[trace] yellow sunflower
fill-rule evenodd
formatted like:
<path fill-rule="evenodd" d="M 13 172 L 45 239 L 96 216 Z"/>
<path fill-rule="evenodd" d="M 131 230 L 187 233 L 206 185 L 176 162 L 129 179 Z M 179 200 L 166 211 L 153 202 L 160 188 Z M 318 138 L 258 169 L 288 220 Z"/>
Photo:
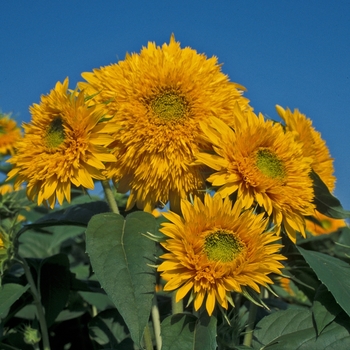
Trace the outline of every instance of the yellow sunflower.
<path fill-rule="evenodd" d="M 256 215 L 250 210 L 244 211 L 241 215 L 241 207 L 238 201 L 232 208 L 232 203 L 229 198 L 224 199 L 219 195 L 212 197 L 206 193 L 204 200 L 204 204 L 196 197 L 193 205 L 183 199 L 181 203 L 183 218 L 172 212 L 162 214 L 171 222 L 162 224 L 161 232 L 170 238 L 160 244 L 169 252 L 160 256 L 164 260 L 158 268 L 163 279 L 167 282 L 164 287 L 165 291 L 177 290 L 176 295 L 176 301 L 182 300 L 191 291 L 190 300 L 194 300 L 194 307 L 197 311 L 205 301 L 207 311 L 210 316 L 213 312 L 216 300 L 223 308 L 227 309 L 229 301 L 232 305 L 231 292 L 241 292 L 248 287 L 259 293 L 261 287 L 274 282 L 269 278 L 270 273 L 280 274 L 283 267 L 280 261 L 286 258 L 279 253 L 281 245 L 274 242 L 279 238 L 272 232 L 265 232 L 267 220 L 263 218 L 263 214 Z"/>
<path fill-rule="evenodd" d="M 131 191 L 127 204 L 127 210 L 135 205 L 151 213 L 157 203 L 170 203 L 172 210 L 179 210 L 181 198 L 187 198 L 189 193 L 197 195 L 206 186 L 198 167 L 189 166 L 199 148 L 207 150 L 209 146 L 199 126 L 199 121 L 207 123 L 213 115 L 230 123 L 233 105 L 237 102 L 244 109 L 249 109 L 248 100 L 242 96 L 243 87 L 230 81 L 226 75 L 222 73 L 216 57 L 209 58 L 188 47 L 182 48 L 172 35 L 169 43 L 160 47 L 151 42 L 137 54 L 127 55 L 125 59 L 117 64 L 113 64 L 81 75 L 87 82 L 80 83 L 79 87 L 99 102 L 105 102 L 108 113 L 114 116 L 113 122 L 121 128 L 115 135 L 115 154 L 118 162 L 108 165 L 109 175 L 118 183 L 118 191 L 123 192 Z"/>
<path fill-rule="evenodd" d="M 296 109 L 292 112 L 288 107 L 285 111 L 281 106 L 276 105 L 276 108 L 278 113 L 284 121 L 286 125 L 286 129 L 294 133 L 296 140 L 302 142 L 304 155 L 312 159 L 311 167 L 319 176 L 327 186 L 331 193 L 334 189 L 336 179 L 334 175 L 333 158 L 331 158 L 329 150 L 325 142 L 321 137 L 320 133 L 316 131 L 312 125 L 312 121 Z"/>
<path fill-rule="evenodd" d="M 345 220 L 341 219 L 336 219 L 328 217 L 324 215 L 317 211 L 316 210 L 313 216 L 319 223 L 319 224 L 316 223 L 310 220 L 306 219 L 306 230 L 315 236 L 332 233 L 336 231 L 337 231 L 338 228 L 346 227 L 347 225 Z"/>
<path fill-rule="evenodd" d="M 0 187 L 0 195 L 5 195 L 5 194 L 13 192 L 13 186 L 10 184 L 1 184 Z"/>
<path fill-rule="evenodd" d="M 105 146 L 112 142 L 113 138 L 107 134 L 115 132 L 114 126 L 101 121 L 105 112 L 97 106 L 87 106 L 83 93 L 68 92 L 68 78 L 62 83 L 58 82 L 53 90 L 46 96 L 41 96 L 41 104 L 34 104 L 30 109 L 32 116 L 32 121 L 28 124 L 24 124 L 25 136 L 17 143 L 17 154 L 8 161 L 15 166 L 8 174 L 8 179 L 15 178 L 15 189 L 22 183 L 27 182 L 27 196 L 32 200 L 37 197 L 38 205 L 47 201 L 51 208 L 55 206 L 56 198 L 61 205 L 65 197 L 70 202 L 71 184 L 91 189 L 95 188 L 93 179 L 104 179 L 100 171 L 106 168 L 103 162 L 115 162 L 115 157 L 109 153 Z"/>
<path fill-rule="evenodd" d="M 265 121 L 262 115 L 256 116 L 252 111 L 246 112 L 244 116 L 240 114 L 240 110 L 236 108 L 236 116 L 241 120 L 239 128 L 234 131 L 219 119 L 213 119 L 211 127 L 202 124 L 203 130 L 213 144 L 216 154 L 202 152 L 196 155 L 199 162 L 208 166 L 217 171 L 207 179 L 214 186 L 220 186 L 218 191 L 224 198 L 237 191 L 237 197 L 244 208 L 249 208 L 256 203 L 265 210 L 268 215 L 272 217 L 274 223 L 279 229 L 283 225 L 292 242 L 296 242 L 296 231 L 301 232 L 305 237 L 305 215 L 312 215 L 314 207 L 313 201 L 314 195 L 312 181 L 309 176 L 311 159 L 304 157 L 301 146 L 294 138 L 293 133 L 285 133 L 281 124 L 270 121 Z"/>
<path fill-rule="evenodd" d="M 0 155 L 14 155 L 14 147 L 16 142 L 20 139 L 21 135 L 20 127 L 18 129 L 16 122 L 7 115 L 0 113 Z"/>

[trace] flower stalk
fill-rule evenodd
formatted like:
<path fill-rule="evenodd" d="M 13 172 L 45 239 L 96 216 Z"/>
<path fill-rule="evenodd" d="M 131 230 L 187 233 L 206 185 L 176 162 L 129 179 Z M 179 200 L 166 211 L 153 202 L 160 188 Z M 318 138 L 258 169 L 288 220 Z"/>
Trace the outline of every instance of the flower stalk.
<path fill-rule="evenodd" d="M 37 288 L 31 273 L 28 265 L 25 259 L 20 259 L 28 282 L 29 283 L 31 292 L 33 296 L 34 302 L 37 312 L 37 314 L 40 326 L 43 344 L 43 349 L 46 350 L 51 350 L 49 339 L 48 330 L 46 321 L 43 308 L 41 303 L 41 299 L 40 294 Z"/>
<path fill-rule="evenodd" d="M 115 197 L 111 188 L 108 180 L 102 180 L 102 185 L 106 198 L 107 201 L 110 208 L 113 213 L 120 214 L 119 210 Z"/>

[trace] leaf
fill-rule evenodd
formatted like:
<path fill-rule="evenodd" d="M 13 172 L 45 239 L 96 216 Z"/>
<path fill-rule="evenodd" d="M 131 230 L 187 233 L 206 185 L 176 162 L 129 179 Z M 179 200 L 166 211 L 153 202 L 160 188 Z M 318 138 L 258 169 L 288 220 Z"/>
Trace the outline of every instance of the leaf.
<path fill-rule="evenodd" d="M 343 261 L 325 254 L 312 251 L 308 251 L 300 247 L 296 247 L 303 256 L 308 264 L 314 271 L 319 279 L 328 289 L 331 292 L 335 299 L 348 315 L 350 315 L 350 265 Z"/>
<path fill-rule="evenodd" d="M 102 201 L 96 201 L 70 206 L 67 208 L 51 212 L 38 220 L 32 224 L 26 225 L 17 233 L 17 236 L 21 235 L 24 232 L 29 229 L 61 225 L 87 226 L 88 223 L 92 216 L 101 213 L 109 212 L 109 208 L 106 202 Z"/>
<path fill-rule="evenodd" d="M 297 309 L 290 309 L 276 312 L 264 318 L 258 323 L 254 332 L 253 349 L 276 350 L 318 350 L 347 349 L 350 345 L 350 339 L 348 327 L 344 326 L 346 322 L 333 322 L 325 328 L 321 334 L 317 336 L 315 328 L 313 326 L 312 314 L 309 310 Z"/>
<path fill-rule="evenodd" d="M 5 284 L 0 287 L 0 318 L 2 318 L 7 315 L 8 310 L 16 300 L 17 300 L 28 290 L 29 286 L 30 285 L 23 286 L 18 284 L 8 283 L 9 284 Z"/>
<path fill-rule="evenodd" d="M 203 350 L 215 350 L 217 346 L 216 341 L 216 325 L 217 321 L 214 316 L 209 317 L 204 311 L 198 318 L 190 314 L 177 314 L 166 318 L 161 324 L 162 346 L 163 349 L 172 350 L 184 349 Z"/>
<path fill-rule="evenodd" d="M 45 309 L 45 316 L 48 326 L 52 325 L 56 318 L 65 306 L 68 299 L 70 287 L 70 279 L 69 262 L 68 257 L 64 254 L 58 254 L 43 260 L 40 267 L 39 274 L 40 278 L 39 282 L 39 286 L 41 294 L 41 302 Z"/>
<path fill-rule="evenodd" d="M 35 232 L 31 230 L 27 231 L 25 235 L 21 235 L 19 238 L 20 245 L 19 249 L 21 257 L 41 258 L 45 258 L 60 253 L 61 244 L 68 239 L 73 238 L 83 233 L 84 231 L 81 227 L 73 226 L 56 226 L 45 229 L 37 228 L 35 229 L 42 232 Z"/>
<path fill-rule="evenodd" d="M 125 220 L 121 215 L 110 213 L 96 215 L 91 220 L 86 231 L 86 248 L 89 255 L 93 269 L 100 283 L 121 314 L 127 325 L 134 342 L 139 345 L 149 318 L 156 280 L 155 275 L 155 270 L 146 264 L 154 264 L 155 243 L 141 234 L 148 232 L 155 233 L 156 225 L 154 217 L 150 214 L 143 212 L 136 212 L 127 216 Z"/>
<path fill-rule="evenodd" d="M 288 310 L 279 311 L 275 312 L 270 315 L 265 317 L 257 324 L 253 335 L 254 339 L 253 342 L 254 348 L 258 348 L 258 344 L 260 346 L 264 346 L 274 344 L 281 335 L 294 333 L 300 330 L 309 329 L 313 329 L 312 319 L 311 315 L 312 315 L 311 311 L 302 309 L 286 309 Z"/>
<path fill-rule="evenodd" d="M 104 311 L 100 313 L 91 320 L 88 325 L 90 337 L 100 345 L 106 345 L 108 344 L 111 348 L 115 348 L 118 344 L 128 336 L 127 328 L 124 321 L 119 313 L 116 309 L 110 309 Z"/>
<path fill-rule="evenodd" d="M 314 171 L 309 175 L 313 181 L 314 191 L 315 196 L 314 201 L 317 210 L 321 213 L 329 217 L 337 219 L 343 219 L 350 218 L 350 211 L 344 210 L 339 200 L 330 193 L 328 188 L 323 182 L 318 175 Z"/>
<path fill-rule="evenodd" d="M 79 293 L 85 301 L 89 304 L 94 306 L 100 311 L 113 307 L 114 305 L 106 294 L 99 293 L 93 292 L 86 292 L 80 291 Z"/>
<path fill-rule="evenodd" d="M 327 289 L 324 285 L 321 285 L 317 291 L 314 302 L 312 308 L 313 316 L 318 336 L 322 332 L 327 325 L 331 323 L 340 312 L 342 312 L 342 308 L 336 303 L 333 296 Z"/>

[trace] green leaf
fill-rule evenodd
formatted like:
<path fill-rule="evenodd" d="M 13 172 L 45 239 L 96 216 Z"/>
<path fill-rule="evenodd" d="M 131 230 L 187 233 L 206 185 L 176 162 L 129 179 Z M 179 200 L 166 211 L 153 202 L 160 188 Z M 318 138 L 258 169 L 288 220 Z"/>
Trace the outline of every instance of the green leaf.
<path fill-rule="evenodd" d="M 350 315 L 350 265 L 343 261 L 325 254 L 312 251 L 308 251 L 298 246 L 297 248 L 311 268 L 313 269 L 319 279 L 328 289 L 333 295 L 335 299 L 348 315 Z"/>
<path fill-rule="evenodd" d="M 309 310 L 303 310 L 290 309 L 276 312 L 264 318 L 258 323 L 254 332 L 253 349 L 276 350 L 319 350 L 346 349 L 350 348 L 350 341 L 349 330 L 346 326 L 346 322 L 348 323 L 348 319 L 344 322 L 333 322 L 325 328 L 321 334 L 317 336 L 316 331 L 313 325 L 312 314 Z"/>
<path fill-rule="evenodd" d="M 67 208 L 51 212 L 38 220 L 32 224 L 26 225 L 17 233 L 17 236 L 20 235 L 28 229 L 32 229 L 52 226 L 63 225 L 68 225 L 81 226 L 86 227 L 88 223 L 92 216 L 101 213 L 109 212 L 109 208 L 106 202 L 102 201 L 96 201 L 70 206 Z"/>
<path fill-rule="evenodd" d="M 217 346 L 216 341 L 216 325 L 217 321 L 214 316 L 209 317 L 204 311 L 198 318 L 190 314 L 177 314 L 166 318 L 161 324 L 162 346 L 163 349 L 172 350 L 184 349 L 203 350 L 215 350 Z"/>
<path fill-rule="evenodd" d="M 333 296 L 327 289 L 324 285 L 321 285 L 317 291 L 314 302 L 312 308 L 313 316 L 318 336 L 322 332 L 327 325 L 331 323 L 340 312 L 342 312 L 342 308 L 336 303 Z"/>
<path fill-rule="evenodd" d="M 25 235 L 21 235 L 19 238 L 20 245 L 19 250 L 22 257 L 29 258 L 27 257 L 36 258 L 45 258 L 59 253 L 60 251 L 61 244 L 68 239 L 73 238 L 83 233 L 83 228 L 75 226 L 54 226 L 43 230 L 45 229 L 37 228 L 35 229 L 41 232 L 35 232 L 31 230 L 27 231 Z"/>
<path fill-rule="evenodd" d="M 100 214 L 93 217 L 89 223 L 86 233 L 86 246 L 93 269 L 100 283 L 123 317 L 129 329 L 132 338 L 139 346 L 144 330 L 149 318 L 156 280 L 154 269 L 147 264 L 154 264 L 155 243 L 141 234 L 147 232 L 156 233 L 156 223 L 153 215 L 143 212 L 136 212 L 127 216 L 125 220 L 122 216 L 112 213 Z"/>
<path fill-rule="evenodd" d="M 30 285 L 23 286 L 18 284 L 8 283 L 9 284 L 5 284 L 0 287 L 0 318 L 3 318 L 7 313 L 9 309 L 15 301 L 19 299 L 28 289 Z"/>
<path fill-rule="evenodd" d="M 58 254 L 42 261 L 39 274 L 40 278 L 39 282 L 39 286 L 41 294 L 41 302 L 45 309 L 45 315 L 48 326 L 52 325 L 56 318 L 65 306 L 68 299 L 70 287 L 70 279 L 69 262 L 68 257 L 64 254 Z"/>
<path fill-rule="evenodd" d="M 100 345 L 106 345 L 108 344 L 111 348 L 115 348 L 118 344 L 128 336 L 127 328 L 123 319 L 119 313 L 116 309 L 110 309 L 104 311 L 100 313 L 91 320 L 88 325 L 90 337 Z"/>
<path fill-rule="evenodd" d="M 327 216 L 332 218 L 341 219 L 350 218 L 350 211 L 344 210 L 339 200 L 330 193 L 328 188 L 323 182 L 318 175 L 314 171 L 309 175 L 313 181 L 314 191 L 315 196 L 314 201 L 317 210 L 321 213 Z"/>
<path fill-rule="evenodd" d="M 80 291 L 79 293 L 85 301 L 89 304 L 94 306 L 100 311 L 113 307 L 114 305 L 106 294 L 92 292 L 88 292 Z"/>
<path fill-rule="evenodd" d="M 258 348 L 269 345 L 279 344 L 278 338 L 286 334 L 292 334 L 301 330 L 310 329 L 316 334 L 313 327 L 311 311 L 302 309 L 289 309 L 275 312 L 270 315 L 263 318 L 256 326 L 253 336 L 253 347 Z M 282 350 L 282 347 L 278 348 Z M 292 349 L 296 350 L 297 348 Z"/>

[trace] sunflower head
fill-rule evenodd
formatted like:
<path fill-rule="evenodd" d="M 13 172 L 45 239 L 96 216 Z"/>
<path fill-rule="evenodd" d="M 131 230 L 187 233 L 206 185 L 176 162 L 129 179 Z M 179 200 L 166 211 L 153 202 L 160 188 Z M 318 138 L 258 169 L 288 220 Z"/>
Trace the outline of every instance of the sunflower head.
<path fill-rule="evenodd" d="M 210 125 L 201 124 L 204 132 L 213 145 L 214 153 L 202 152 L 197 153 L 197 163 L 206 165 L 216 171 L 206 179 L 218 188 L 217 192 L 225 197 L 237 192 L 237 198 L 245 209 L 257 204 L 271 217 L 275 225 L 279 228 L 283 226 L 291 239 L 296 242 L 296 230 L 305 235 L 305 228 L 304 215 L 312 215 L 314 207 L 313 200 L 314 196 L 312 180 L 309 176 L 311 159 L 304 156 L 300 143 L 295 140 L 292 133 L 285 133 L 281 125 L 264 119 L 262 115 L 257 116 L 251 111 L 242 112 L 236 110 L 237 117 L 240 121 L 240 127 L 233 129 L 221 120 L 213 118 Z"/>
<path fill-rule="evenodd" d="M 21 135 L 20 129 L 14 120 L 10 118 L 10 115 L 6 114 L 0 113 L 0 156 L 12 155 L 14 154 L 15 146 L 16 142 L 20 139 Z"/>
<path fill-rule="evenodd" d="M 231 292 L 241 292 L 247 287 L 259 292 L 261 286 L 273 283 L 269 276 L 272 273 L 281 274 L 280 270 L 283 266 L 280 261 L 286 258 L 278 253 L 282 246 L 275 242 L 279 239 L 274 233 L 265 231 L 267 223 L 262 214 L 256 216 L 250 209 L 241 213 L 241 206 L 238 201 L 232 208 L 232 202 L 227 198 L 223 200 L 219 194 L 212 197 L 206 194 L 203 203 L 196 196 L 193 205 L 187 201 L 181 201 L 183 217 L 171 212 L 162 214 L 171 222 L 163 223 L 161 231 L 169 238 L 162 244 L 168 252 L 160 257 L 165 261 L 157 268 L 167 283 L 164 287 L 165 291 L 176 290 L 176 301 L 182 300 L 190 291 L 190 300 L 194 300 L 194 307 L 197 311 L 205 301 L 208 315 L 212 314 L 216 303 L 227 309 L 228 302 L 232 303 Z"/>
<path fill-rule="evenodd" d="M 316 131 L 312 125 L 312 121 L 303 114 L 296 108 L 293 113 L 288 107 L 286 110 L 277 104 L 276 109 L 278 113 L 284 121 L 287 131 L 293 132 L 296 140 L 302 143 L 304 156 L 312 159 L 311 167 L 319 176 L 327 186 L 331 193 L 334 189 L 336 179 L 334 175 L 333 158 L 331 158 L 329 150 L 325 142 L 321 137 L 320 133 Z"/>
<path fill-rule="evenodd" d="M 205 187 L 205 182 L 201 173 L 201 167 L 189 165 L 194 161 L 194 154 L 200 149 L 210 149 L 210 145 L 199 126 L 199 122 L 208 123 L 213 116 L 217 116 L 228 123 L 232 123 L 232 109 L 237 102 L 244 110 L 249 109 L 248 100 L 242 96 L 243 87 L 230 81 L 223 73 L 216 57 L 209 58 L 188 47 L 182 48 L 172 35 L 169 43 L 160 47 L 151 42 L 138 53 L 127 55 L 125 59 L 116 64 L 109 65 L 82 75 L 86 82 L 79 83 L 79 87 L 94 97 L 97 102 L 105 103 L 107 113 L 114 116 L 113 122 L 120 127 L 114 137 L 115 155 L 118 161 L 107 166 L 108 173 L 118 184 L 118 190 L 122 192 L 130 191 L 127 210 L 135 204 L 140 208 L 152 212 L 157 203 L 170 203 L 172 210 L 178 211 L 180 207 L 180 199 L 187 198 L 189 194 L 199 195 Z"/>
<path fill-rule="evenodd" d="M 94 188 L 93 179 L 105 179 L 101 172 L 105 167 L 104 163 L 115 161 L 115 157 L 105 147 L 114 140 L 109 134 L 115 133 L 115 127 L 102 121 L 105 112 L 101 107 L 88 104 L 82 92 L 68 90 L 68 78 L 62 83 L 58 82 L 53 90 L 47 96 L 42 96 L 40 104 L 34 104 L 30 109 L 33 118 L 30 123 L 24 125 L 25 134 L 23 139 L 18 142 L 17 154 L 8 161 L 15 167 L 9 172 L 8 180 L 16 177 L 15 184 L 16 189 L 23 182 L 27 182 L 27 194 L 30 199 L 36 198 L 39 205 L 43 202 L 48 202 L 51 208 L 55 205 L 56 198 L 61 205 L 65 197 L 70 202 L 71 184 L 84 187 L 90 189 Z"/>

